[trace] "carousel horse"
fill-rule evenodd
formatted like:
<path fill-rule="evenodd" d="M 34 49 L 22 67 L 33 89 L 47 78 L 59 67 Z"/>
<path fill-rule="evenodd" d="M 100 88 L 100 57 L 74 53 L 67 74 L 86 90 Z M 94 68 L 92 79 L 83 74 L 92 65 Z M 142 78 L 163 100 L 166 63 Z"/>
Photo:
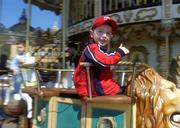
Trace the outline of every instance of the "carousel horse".
<path fill-rule="evenodd" d="M 139 128 L 180 128 L 180 90 L 178 89 L 177 88 L 175 84 L 165 79 L 158 74 L 153 68 L 149 67 L 148 67 L 137 73 L 134 82 L 133 92 L 136 100 L 137 109 L 136 114 L 136 127 Z M 130 95 L 131 90 L 130 85 L 130 79 L 127 83 L 127 95 Z"/>
<path fill-rule="evenodd" d="M 0 77 L 0 111 L 0 128 L 28 128 L 28 119 L 26 118 L 27 110 L 27 105 L 25 101 L 23 99 L 19 100 L 15 100 L 13 97 L 12 93 L 10 92 L 14 91 L 11 89 L 11 85 L 10 78 L 8 75 L 4 75 Z M 9 98 L 8 104 L 4 104 L 5 100 L 7 100 L 7 96 L 9 96 L 8 100 Z M 8 93 L 10 94 L 7 94 Z"/>

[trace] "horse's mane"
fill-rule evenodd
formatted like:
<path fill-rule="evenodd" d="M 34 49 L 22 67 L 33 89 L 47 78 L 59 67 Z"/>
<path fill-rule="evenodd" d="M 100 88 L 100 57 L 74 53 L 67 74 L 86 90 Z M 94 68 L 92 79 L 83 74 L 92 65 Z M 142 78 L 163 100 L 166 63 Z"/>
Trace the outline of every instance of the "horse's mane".
<path fill-rule="evenodd" d="M 172 81 L 172 82 L 176 83 L 177 87 L 180 88 L 180 53 L 174 58 L 173 58 L 170 64 L 169 72 L 168 76 L 168 80 Z"/>
<path fill-rule="evenodd" d="M 142 93 L 147 93 L 148 91 L 149 95 L 154 95 L 154 93 L 158 91 L 160 86 L 156 86 L 160 84 L 160 81 L 162 78 L 153 68 L 149 67 L 140 72 L 135 76 L 137 76 L 134 81 L 134 87 L 136 96 L 142 96 Z"/>
<path fill-rule="evenodd" d="M 143 71 L 139 72 L 136 76 L 134 81 L 134 87 L 133 92 L 136 99 L 136 103 L 137 107 L 136 116 L 137 117 L 136 122 L 136 127 L 141 128 L 139 127 L 148 128 L 153 128 L 166 127 L 164 123 L 163 125 L 163 115 L 162 104 L 163 100 L 161 96 L 160 95 L 160 90 L 162 86 L 162 82 L 161 82 L 163 78 L 152 68 L 150 67 L 143 69 Z M 127 94 L 130 94 L 130 80 L 129 82 L 127 92 Z"/>

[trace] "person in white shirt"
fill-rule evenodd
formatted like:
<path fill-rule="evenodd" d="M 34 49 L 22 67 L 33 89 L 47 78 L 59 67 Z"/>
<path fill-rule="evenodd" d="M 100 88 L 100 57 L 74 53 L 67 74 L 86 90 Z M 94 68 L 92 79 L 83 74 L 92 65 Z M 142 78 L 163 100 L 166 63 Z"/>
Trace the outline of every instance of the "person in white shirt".
<path fill-rule="evenodd" d="M 32 99 L 29 95 L 25 93 L 21 93 L 21 86 L 23 82 L 23 79 L 22 74 L 20 70 L 20 66 L 24 64 L 34 64 L 35 62 L 35 58 L 30 55 L 30 53 L 26 52 L 25 49 L 25 43 L 23 42 L 21 42 L 17 44 L 17 54 L 12 60 L 10 64 L 10 68 L 12 71 L 13 76 L 12 78 L 14 85 L 13 95 L 15 100 L 20 100 L 21 98 L 25 100 L 27 102 L 27 106 L 28 112 L 27 117 L 30 118 L 32 117 Z M 6 102 L 5 104 L 7 104 Z"/>
<path fill-rule="evenodd" d="M 22 81 L 23 83 L 22 75 L 20 71 L 20 66 L 23 64 L 31 64 L 35 63 L 35 59 L 29 54 L 31 53 L 26 53 L 25 50 L 25 44 L 22 42 L 21 42 L 17 44 L 17 54 L 12 60 L 10 64 L 10 69 L 12 70 L 13 74 L 14 88 L 14 92 L 13 92 L 14 94 L 19 93 L 21 87 Z"/>

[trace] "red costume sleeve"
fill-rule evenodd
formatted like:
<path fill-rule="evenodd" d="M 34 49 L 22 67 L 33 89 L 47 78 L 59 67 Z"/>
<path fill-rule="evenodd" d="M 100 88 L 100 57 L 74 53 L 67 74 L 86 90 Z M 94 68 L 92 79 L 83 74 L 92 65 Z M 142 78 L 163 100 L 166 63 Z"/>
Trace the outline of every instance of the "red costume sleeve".
<path fill-rule="evenodd" d="M 105 49 L 101 48 L 99 45 L 94 43 L 95 44 L 89 44 L 86 49 L 85 48 L 84 54 L 86 61 L 91 63 L 99 65 L 104 67 L 115 64 L 119 61 L 120 61 L 121 57 L 122 57 L 126 54 L 119 48 L 114 52 L 109 52 Z"/>

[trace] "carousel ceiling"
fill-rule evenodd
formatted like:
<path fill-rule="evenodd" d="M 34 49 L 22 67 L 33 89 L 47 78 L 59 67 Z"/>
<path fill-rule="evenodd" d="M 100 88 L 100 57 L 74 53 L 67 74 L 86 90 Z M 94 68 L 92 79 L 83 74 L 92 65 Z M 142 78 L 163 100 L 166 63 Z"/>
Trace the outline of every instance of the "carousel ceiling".
<path fill-rule="evenodd" d="M 63 0 L 31 0 L 31 3 L 39 7 L 40 9 L 45 10 L 49 10 L 55 12 L 57 15 L 61 13 Z M 29 1 L 27 0 L 22 0 L 27 3 Z"/>

